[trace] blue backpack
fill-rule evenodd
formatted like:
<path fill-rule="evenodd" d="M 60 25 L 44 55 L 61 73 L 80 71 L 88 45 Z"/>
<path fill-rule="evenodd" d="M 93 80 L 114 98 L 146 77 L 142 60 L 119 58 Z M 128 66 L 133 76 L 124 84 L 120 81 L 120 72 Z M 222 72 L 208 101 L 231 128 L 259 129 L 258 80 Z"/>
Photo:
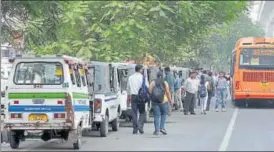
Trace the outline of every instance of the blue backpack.
<path fill-rule="evenodd" d="M 200 97 L 203 97 L 201 98 L 206 97 L 207 93 L 206 87 L 205 84 L 200 84 Z"/>
<path fill-rule="evenodd" d="M 145 103 L 149 101 L 150 101 L 150 97 L 148 89 L 146 85 L 145 84 L 145 77 L 143 74 L 143 79 L 141 87 L 138 92 L 138 98 L 139 102 Z"/>

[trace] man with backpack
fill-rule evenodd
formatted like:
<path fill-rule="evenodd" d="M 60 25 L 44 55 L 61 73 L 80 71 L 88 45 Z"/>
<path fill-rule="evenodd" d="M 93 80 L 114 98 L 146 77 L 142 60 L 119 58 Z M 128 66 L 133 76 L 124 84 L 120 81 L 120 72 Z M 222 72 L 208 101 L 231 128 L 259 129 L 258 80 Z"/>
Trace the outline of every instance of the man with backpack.
<path fill-rule="evenodd" d="M 149 92 L 151 97 L 153 109 L 154 111 L 154 124 L 155 128 L 154 135 L 159 135 L 160 132 L 165 135 L 167 134 L 165 127 L 166 118 L 168 113 L 168 102 L 172 101 L 171 100 L 171 93 L 170 93 L 168 84 L 163 78 L 163 74 L 161 71 L 157 73 L 157 79 L 151 82 L 150 86 L 149 87 Z"/>
<path fill-rule="evenodd" d="M 148 83 L 143 74 L 143 66 L 138 64 L 135 67 L 135 73 L 130 76 L 128 80 L 127 88 L 129 93 L 129 95 L 131 95 L 132 116 L 133 130 L 133 134 L 137 134 L 139 130 L 139 133 L 143 134 L 144 132 L 143 128 L 145 119 L 145 105 L 148 99 L 147 99 L 146 95 L 148 87 Z M 139 116 L 139 120 L 138 117 L 138 110 L 140 115 Z"/>
<path fill-rule="evenodd" d="M 208 89 L 207 87 L 208 95 L 207 104 L 206 111 L 209 111 L 210 109 L 210 105 L 212 97 L 216 96 L 215 95 L 215 85 L 213 77 L 213 73 L 210 71 L 208 74 Z"/>

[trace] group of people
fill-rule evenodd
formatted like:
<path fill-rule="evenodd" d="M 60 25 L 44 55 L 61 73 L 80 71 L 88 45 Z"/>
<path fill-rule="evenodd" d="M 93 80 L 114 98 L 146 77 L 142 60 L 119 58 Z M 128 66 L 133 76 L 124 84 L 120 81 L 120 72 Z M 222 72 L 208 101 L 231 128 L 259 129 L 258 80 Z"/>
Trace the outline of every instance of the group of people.
<path fill-rule="evenodd" d="M 173 107 L 174 102 L 177 102 L 181 108 L 181 111 L 186 115 L 190 114 L 195 115 L 196 114 L 194 110 L 196 106 L 197 100 L 200 107 L 202 115 L 207 113 L 205 112 L 210 110 L 210 105 L 212 97 L 216 95 L 217 101 L 216 100 L 215 110 L 218 111 L 220 105 L 223 111 L 225 111 L 225 99 L 227 94 L 227 90 L 228 84 L 226 79 L 224 73 L 220 72 L 218 76 L 218 74 L 213 75 L 212 72 L 208 71 L 199 72 L 195 71 L 191 71 L 188 77 L 184 83 L 183 80 L 178 73 L 172 73 L 169 67 L 167 67 L 163 70 L 160 70 L 157 74 L 157 78 L 148 84 L 143 73 L 143 66 L 138 64 L 135 68 L 135 73 L 129 77 L 128 82 L 128 90 L 131 97 L 132 108 L 132 112 L 133 134 L 139 133 L 144 134 L 145 106 L 146 102 L 152 101 L 152 104 L 154 116 L 154 124 L 155 130 L 153 134 L 156 135 L 162 134 L 166 135 L 167 133 L 165 126 L 167 115 L 170 115 Z M 186 96 L 183 104 L 182 102 L 181 97 L 181 86 L 184 85 Z M 138 116 L 138 110 L 139 112 L 139 119 Z"/>
<path fill-rule="evenodd" d="M 209 111 L 212 97 L 216 96 L 215 111 L 218 112 L 220 107 L 222 111 L 225 111 L 226 104 L 226 100 L 228 95 L 229 79 L 230 78 L 226 76 L 224 72 L 216 73 L 215 74 L 215 75 L 210 71 L 196 72 L 198 71 L 191 71 L 190 74 L 189 78 L 186 80 L 185 85 L 186 96 L 185 100 L 184 109 L 184 114 L 186 115 L 190 114 L 194 115 L 196 114 L 194 110 L 195 107 L 197 102 L 196 102 L 198 99 L 198 106 L 200 106 L 201 112 L 202 114 L 206 114 L 206 111 Z"/>

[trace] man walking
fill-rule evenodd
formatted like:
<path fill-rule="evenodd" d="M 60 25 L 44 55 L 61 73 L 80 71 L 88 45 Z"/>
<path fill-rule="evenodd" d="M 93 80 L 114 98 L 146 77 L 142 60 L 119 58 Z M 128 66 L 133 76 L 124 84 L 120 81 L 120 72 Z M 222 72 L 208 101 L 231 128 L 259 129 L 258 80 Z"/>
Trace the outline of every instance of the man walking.
<path fill-rule="evenodd" d="M 212 72 L 208 72 L 208 97 L 206 111 L 209 111 L 210 109 L 210 105 L 212 97 L 216 96 L 215 95 L 215 85 Z"/>
<path fill-rule="evenodd" d="M 196 80 L 197 82 L 196 77 L 196 73 L 191 71 L 190 76 L 185 82 L 185 87 L 184 87 L 186 91 L 186 99 L 184 105 L 184 112 L 185 116 L 186 114 L 187 116 L 190 111 L 190 114 L 195 115 L 194 109 L 196 101 L 195 102 L 198 89 Z"/>
<path fill-rule="evenodd" d="M 175 104 L 179 107 L 180 111 L 183 111 L 183 107 L 181 97 L 181 86 L 182 80 L 183 79 L 179 78 L 179 76 L 177 72 L 174 73 L 175 78 L 175 82 L 174 86 L 175 96 L 174 101 L 175 99 Z"/>
<path fill-rule="evenodd" d="M 172 74 L 171 73 L 170 67 L 166 67 L 164 70 L 165 72 L 166 78 L 165 76 L 165 81 L 168 83 L 172 99 L 171 103 L 174 104 L 174 78 Z"/>
<path fill-rule="evenodd" d="M 145 119 L 145 102 L 139 100 L 138 95 L 143 83 L 143 66 L 138 64 L 135 67 L 135 73 L 130 76 L 128 80 L 127 88 L 129 93 L 131 96 L 132 115 L 133 130 L 133 134 L 137 134 L 139 130 L 139 133 L 143 134 L 144 132 L 143 128 Z M 145 83 L 146 87 L 148 87 L 148 83 L 146 79 L 145 78 Z M 139 116 L 139 120 L 138 117 L 138 110 L 140 115 Z"/>

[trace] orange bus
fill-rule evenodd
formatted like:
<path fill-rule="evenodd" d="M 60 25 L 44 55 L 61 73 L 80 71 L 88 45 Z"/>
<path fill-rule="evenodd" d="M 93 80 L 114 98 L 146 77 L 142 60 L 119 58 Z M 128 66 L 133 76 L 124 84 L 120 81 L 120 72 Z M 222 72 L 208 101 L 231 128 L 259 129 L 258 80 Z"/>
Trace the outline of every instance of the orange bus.
<path fill-rule="evenodd" d="M 231 94 L 232 100 L 236 106 L 248 106 L 248 102 L 258 102 L 267 101 L 274 102 L 274 38 L 261 38 L 245 37 L 247 38 L 242 38 L 237 41 L 235 48 L 232 52 L 231 65 L 231 71 L 230 69 L 232 79 Z"/>

